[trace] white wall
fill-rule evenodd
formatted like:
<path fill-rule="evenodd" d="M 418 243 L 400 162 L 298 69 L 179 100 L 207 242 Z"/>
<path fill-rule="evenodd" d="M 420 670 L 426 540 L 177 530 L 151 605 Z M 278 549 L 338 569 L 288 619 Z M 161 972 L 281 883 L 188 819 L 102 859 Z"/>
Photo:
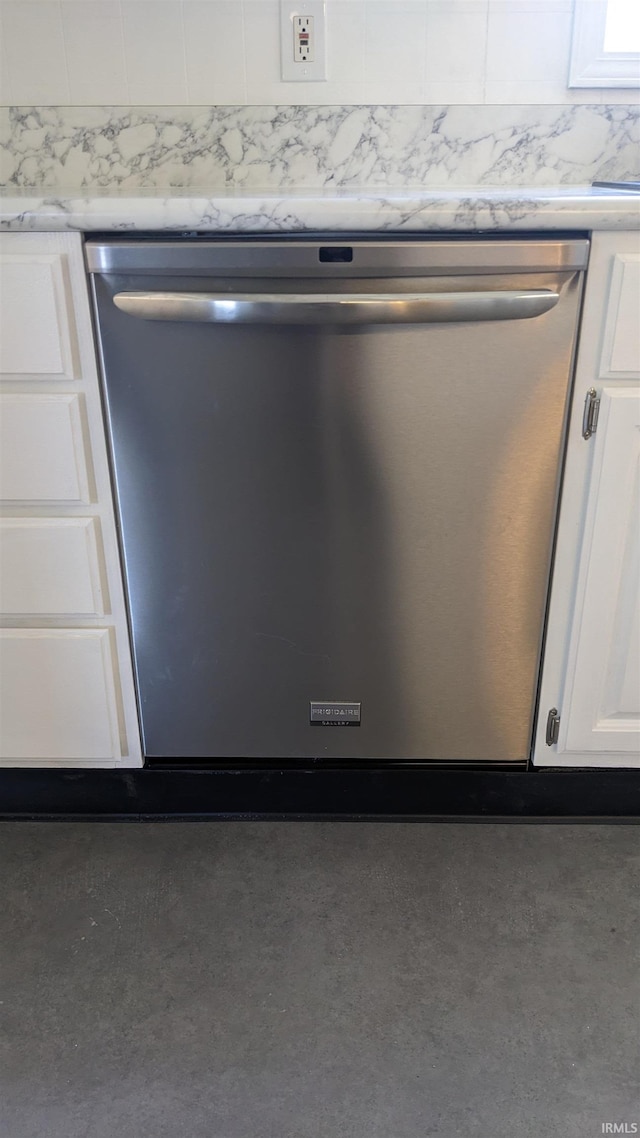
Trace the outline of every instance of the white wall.
<path fill-rule="evenodd" d="M 0 0 L 2 55 L 0 71 L 0 103 L 4 105 L 169 105 L 250 104 L 502 104 L 638 102 L 637 90 L 567 90 L 567 81 L 573 0 L 327 0 L 329 81 L 322 83 L 281 83 L 279 76 L 279 0 Z"/>

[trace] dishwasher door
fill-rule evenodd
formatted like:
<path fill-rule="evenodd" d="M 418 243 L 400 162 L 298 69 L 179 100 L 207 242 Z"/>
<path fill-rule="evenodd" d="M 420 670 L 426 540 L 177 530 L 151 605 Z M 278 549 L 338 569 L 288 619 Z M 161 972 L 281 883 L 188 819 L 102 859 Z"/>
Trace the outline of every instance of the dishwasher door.
<path fill-rule="evenodd" d="M 526 761 L 529 752 L 573 352 L 587 241 L 259 242 L 259 241 L 92 242 L 86 248 L 93 286 L 145 755 L 158 758 Z"/>

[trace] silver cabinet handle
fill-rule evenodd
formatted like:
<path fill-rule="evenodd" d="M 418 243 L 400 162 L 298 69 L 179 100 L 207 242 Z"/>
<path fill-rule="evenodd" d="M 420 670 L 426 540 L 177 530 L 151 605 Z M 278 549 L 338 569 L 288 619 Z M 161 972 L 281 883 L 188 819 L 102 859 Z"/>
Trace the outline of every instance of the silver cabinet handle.
<path fill-rule="evenodd" d="M 129 315 L 146 320 L 229 323 L 282 324 L 287 325 L 472 322 L 523 319 L 539 316 L 558 304 L 559 294 L 550 290 L 431 293 L 381 294 L 260 294 L 153 292 L 120 292 L 113 297 L 114 305 Z"/>

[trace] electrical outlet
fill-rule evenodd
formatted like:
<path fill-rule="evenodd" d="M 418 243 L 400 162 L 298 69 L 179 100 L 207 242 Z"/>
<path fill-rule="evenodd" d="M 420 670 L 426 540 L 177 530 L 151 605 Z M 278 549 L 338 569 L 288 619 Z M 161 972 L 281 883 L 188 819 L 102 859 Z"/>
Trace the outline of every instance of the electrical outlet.
<path fill-rule="evenodd" d="M 326 80 L 326 43 L 325 0 L 281 0 L 280 7 L 281 53 L 281 76 L 284 81 L 318 82 Z"/>
<path fill-rule="evenodd" d="M 314 20 L 312 16 L 296 16 L 293 20 L 293 58 L 296 63 L 309 63 L 314 61 Z"/>

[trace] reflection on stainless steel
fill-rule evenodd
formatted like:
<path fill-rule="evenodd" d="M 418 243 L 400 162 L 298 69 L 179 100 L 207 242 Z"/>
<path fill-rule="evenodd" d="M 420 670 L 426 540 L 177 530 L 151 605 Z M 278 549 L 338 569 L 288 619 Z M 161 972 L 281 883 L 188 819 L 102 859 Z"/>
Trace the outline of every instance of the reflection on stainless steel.
<path fill-rule="evenodd" d="M 147 755 L 172 757 L 405 759 L 524 761 L 528 755 L 581 277 L 587 242 L 469 242 L 450 242 L 452 273 L 445 271 L 447 241 L 411 242 L 408 274 L 401 242 L 353 243 L 353 260 L 340 265 L 319 262 L 317 243 L 309 242 L 201 242 L 189 277 L 183 248 L 159 244 L 140 242 L 141 273 L 134 271 L 135 242 L 127 242 L 126 271 L 118 271 L 118 250 L 100 242 L 97 259 L 113 271 L 94 274 L 93 280 L 144 742 Z M 537 315 L 486 319 L 494 297 L 535 298 L 547 307 Z M 309 721 L 313 704 L 336 708 L 360 706 L 359 723 Z M 122 294 L 158 314 L 169 296 L 168 319 L 131 319 L 122 308 Z M 208 315 L 202 320 L 173 319 L 170 306 L 194 299 Z M 255 250 L 256 272 L 217 274 L 210 265 L 235 260 L 244 265 Z M 217 322 L 220 301 L 243 306 L 241 322 Z M 149 272 L 164 249 L 164 273 Z M 358 314 L 353 327 L 341 318 L 344 311 Z M 414 304 L 421 315 L 403 320 Z"/>
<path fill-rule="evenodd" d="M 521 415 L 499 441 L 493 455 L 493 468 L 487 491 L 482 549 L 483 619 L 481 632 L 485 648 L 481 691 L 486 707 L 492 709 L 494 723 L 504 750 L 511 753 L 518 745 L 521 724 L 531 718 L 532 680 L 535 676 L 541 636 L 540 610 L 546 582 L 540 572 L 539 542 L 547 524 L 549 501 L 554 499 L 558 473 L 557 455 L 560 448 L 563 424 L 556 402 L 557 371 L 554 367 L 539 370 L 522 396 Z M 537 450 L 528 445 L 533 423 L 535 438 L 545 437 L 545 445 Z"/>

